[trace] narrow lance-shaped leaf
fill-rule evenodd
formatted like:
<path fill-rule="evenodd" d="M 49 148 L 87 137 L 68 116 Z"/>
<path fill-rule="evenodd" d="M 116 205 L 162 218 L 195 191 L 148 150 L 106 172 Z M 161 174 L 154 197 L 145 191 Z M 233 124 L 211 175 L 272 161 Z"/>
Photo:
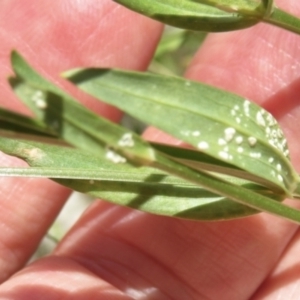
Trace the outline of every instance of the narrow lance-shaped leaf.
<path fill-rule="evenodd" d="M 137 169 L 127 164 L 112 164 L 104 158 L 104 149 L 102 155 L 87 154 L 81 150 L 25 141 L 20 141 L 0 138 L 0 149 L 8 154 L 17 156 L 27 161 L 33 168 L 0 168 L 0 176 L 18 176 L 49 177 L 75 190 L 119 204 L 157 214 L 200 220 L 216 220 L 242 217 L 258 212 L 244 205 L 234 202 L 226 198 L 207 191 L 200 187 L 181 179 L 152 168 L 145 167 Z M 232 178 L 235 184 L 250 189 L 278 200 L 282 200 L 283 198 L 260 186 L 241 180 Z"/>
<path fill-rule="evenodd" d="M 261 22 L 265 22 L 286 29 L 295 33 L 300 34 L 300 20 L 292 15 L 274 6 L 272 0 L 189 0 L 167 0 L 163 1 L 157 0 L 113 0 L 123 5 L 130 9 L 154 19 L 166 24 L 181 28 L 198 31 L 217 32 L 237 30 L 249 27 Z"/>
<path fill-rule="evenodd" d="M 256 210 L 232 201 L 226 198 L 207 191 L 200 187 L 181 179 L 152 168 L 135 168 L 127 164 L 112 164 L 104 158 L 104 150 L 97 155 L 86 155 L 86 151 L 26 141 L 20 141 L 0 138 L 0 149 L 11 155 L 17 156 L 27 161 L 33 168 L 0 168 L 0 175 L 46 177 L 54 178 L 58 182 L 80 192 L 86 193 L 94 197 L 99 197 L 117 204 L 129 206 L 136 209 L 140 209 L 152 213 L 198 220 L 217 220 L 243 217 L 257 212 Z M 281 197 L 262 187 L 243 180 L 233 179 L 236 185 L 245 187 L 278 200 L 283 200 Z"/>
<path fill-rule="evenodd" d="M 106 130 L 102 130 L 110 124 L 113 129 L 118 127 L 96 115 L 79 104 L 67 94 L 43 78 L 38 74 L 15 52 L 12 56 L 14 68 L 19 77 L 10 79 L 10 82 L 15 92 L 26 105 L 32 110 L 39 120 L 44 122 L 49 127 L 43 126 L 52 132 L 56 134 L 76 147 L 98 154 L 105 146 L 103 140 L 99 139 L 101 133 L 111 138 L 111 133 Z M 188 163 L 184 157 L 188 156 L 188 160 L 195 161 L 205 170 L 215 171 L 213 165 L 218 164 L 218 171 L 222 173 L 226 173 L 226 169 L 234 167 L 227 163 L 219 161 L 210 157 L 205 154 L 189 149 L 184 150 L 180 148 L 166 145 L 153 144 L 154 148 L 187 163 Z M 234 172 L 239 176 L 251 180 L 252 178 L 241 174 L 239 168 L 235 168 Z M 131 139 L 131 134 L 126 130 L 120 129 L 127 139 Z M 113 159 L 118 160 L 118 156 L 114 156 L 108 149 L 107 153 Z M 196 163 L 190 162 L 196 165 Z M 101 130 L 96 129 L 101 128 Z"/>
<path fill-rule="evenodd" d="M 60 97 L 62 101 L 68 105 L 68 112 L 72 115 L 57 112 L 63 121 L 72 122 L 69 120 L 79 118 L 75 124 L 81 131 L 87 133 L 108 146 L 115 148 L 117 152 L 123 155 L 131 161 L 150 165 L 161 170 L 184 179 L 194 184 L 199 185 L 212 192 L 259 210 L 269 212 L 296 222 L 300 222 L 300 212 L 294 209 L 275 201 L 270 198 L 236 185 L 226 180 L 201 170 L 194 170 L 180 163 L 179 163 L 157 151 L 146 142 L 136 135 L 130 134 L 123 129 L 107 121 L 103 121 L 100 117 L 97 124 L 94 118 L 95 116 L 91 115 L 91 121 L 88 120 L 85 110 L 78 110 L 79 104 L 72 105 L 73 102 L 67 97 Z M 13 68 L 20 78 L 28 80 L 31 85 L 45 90 L 49 89 L 57 96 L 55 88 L 42 78 L 19 56 L 14 53 L 13 60 Z M 80 119 L 80 115 L 80 111 L 86 118 Z M 118 161 L 114 160 L 115 163 L 124 161 Z M 59 95 L 61 93 L 57 87 Z M 47 104 L 51 105 L 50 100 Z"/>
<path fill-rule="evenodd" d="M 227 12 L 216 7 L 201 3 L 196 0 L 192 1 L 188 0 L 184 0 L 180 1 L 176 0 L 114 0 L 114 1 L 123 5 L 130 9 L 162 22 L 176 27 L 193 30 L 212 32 L 217 32 L 241 29 L 251 26 L 259 22 L 262 19 L 252 15 L 245 16 L 234 12 Z"/>
<path fill-rule="evenodd" d="M 265 13 L 269 11 L 273 4 L 273 0 L 191 0 L 198 3 L 200 3 L 210 5 L 225 11 L 232 12 L 237 12 L 241 14 L 248 15 L 252 15 L 261 18 Z"/>
<path fill-rule="evenodd" d="M 283 28 L 287 30 L 295 33 L 299 35 L 300 33 L 300 19 L 276 7 L 274 7 L 270 13 L 271 14 L 266 14 L 263 21 L 270 24 Z"/>
<path fill-rule="evenodd" d="M 3 108 L 0 108 L 0 125 L 1 129 L 2 129 L 13 132 L 32 134 L 50 137 L 48 136 L 53 136 L 53 133 L 49 132 L 49 130 L 46 125 L 42 122 L 37 120 L 17 113 Z"/>
<path fill-rule="evenodd" d="M 248 205 L 252 208 L 270 212 L 298 223 L 300 223 L 300 212 L 287 206 L 270 199 L 270 194 L 266 197 L 258 193 L 243 187 L 201 172 L 194 171 L 186 167 L 171 161 L 158 154 L 155 165 L 163 170 L 165 170 L 185 179 L 197 185 L 201 183 L 206 189 L 234 200 L 240 203 Z M 17 141 L 7 140 L 2 139 L 1 149 L 7 153 L 16 155 L 27 160 L 32 165 L 36 165 L 40 167 L 53 164 L 53 156 L 49 156 L 47 152 L 49 148 L 45 151 L 36 145 L 32 146 L 22 144 L 16 145 Z M 247 214 L 252 213 L 234 204 L 232 208 L 231 206 L 224 197 L 218 199 L 214 199 L 211 212 L 209 206 L 205 207 L 210 214 L 210 219 L 229 218 L 236 216 L 237 212 Z M 155 205 L 160 204 L 170 213 L 179 210 L 185 202 L 174 203 L 174 198 L 171 198 L 168 204 L 173 206 L 173 209 L 167 209 L 165 199 L 160 199 L 162 203 L 154 201 L 154 206 L 147 206 L 146 200 L 136 202 L 139 209 L 148 209 L 147 211 L 154 209 L 158 213 L 168 213 L 160 211 L 160 207 Z M 63 179 L 57 181 L 65 185 L 80 191 L 87 192 L 94 196 L 101 195 L 94 192 L 87 188 L 87 184 L 93 186 L 93 182 L 87 181 L 68 180 Z M 196 218 L 195 211 L 193 205 L 196 203 L 189 203 L 192 207 L 190 211 L 184 205 L 184 211 L 182 213 L 176 213 L 176 216 Z M 64 148 L 61 158 L 64 159 L 59 167 L 62 168 L 67 164 L 69 169 L 70 162 L 65 157 L 74 157 L 72 154 L 67 156 Z M 115 194 L 108 191 L 105 198 L 110 200 L 111 194 L 114 203 L 122 204 L 115 198 Z M 218 207 L 214 201 L 225 200 L 225 206 L 221 206 L 219 211 L 214 209 Z M 104 196 L 107 191 L 105 188 L 106 182 L 101 181 L 97 187 L 98 188 L 104 187 Z M 79 159 L 75 156 L 75 162 L 73 166 L 80 165 L 80 163 L 86 159 Z M 196 205 L 196 211 L 201 209 L 200 215 L 207 220 L 202 213 L 202 209 Z M 134 207 L 134 203 L 130 200 L 126 205 Z M 205 206 L 212 200 L 205 199 Z M 137 191 L 136 187 L 133 185 L 134 190 Z M 53 154 L 58 154 L 55 150 Z M 87 165 L 91 163 L 87 160 Z M 227 213 L 231 211 L 232 215 Z M 93 166 L 95 166 L 93 159 Z M 155 184 L 150 190 L 154 188 Z"/>
<path fill-rule="evenodd" d="M 15 92 L 23 101 L 32 110 L 39 120 L 43 121 L 59 136 L 71 144 L 95 153 L 101 148 L 107 147 L 107 157 L 113 161 L 118 162 L 126 159 L 120 156 L 108 147 L 120 150 L 127 158 L 137 163 L 149 164 L 155 160 L 153 149 L 148 143 L 141 139 L 135 134 L 130 132 L 126 129 L 115 124 L 99 116 L 85 108 L 60 89 L 42 77 L 25 62 L 21 56 L 14 52 L 12 55 L 12 63 L 14 71 L 18 77 L 9 80 Z M 40 102 L 44 102 L 43 106 L 37 104 L 37 97 Z M 127 153 L 130 148 L 130 154 Z"/>
<path fill-rule="evenodd" d="M 16 52 L 12 57 L 14 69 L 19 78 L 10 80 L 15 91 L 24 102 L 36 114 L 37 118 L 43 121 L 47 124 L 60 136 L 68 142 L 80 148 L 97 153 L 102 146 L 114 144 L 114 148 L 120 148 L 119 142 L 123 143 L 122 137 L 128 142 L 133 143 L 133 135 L 106 120 L 96 115 L 77 103 L 67 94 L 43 78 L 32 69 Z M 198 163 L 190 162 L 193 166 L 201 169 L 225 173 L 231 162 L 226 162 L 225 169 L 219 167 L 215 169 L 208 165 L 216 164 L 219 158 L 214 161 L 208 160 L 206 155 L 202 155 L 203 157 L 199 154 L 197 158 Z M 235 171 L 229 170 L 229 174 L 247 179 L 265 184 L 265 181 L 257 180 L 259 177 L 253 178 L 247 174 Z M 107 156 L 114 160 L 122 159 L 109 150 Z M 148 163 L 155 160 L 151 153 L 147 158 L 143 157 L 144 163 L 148 160 Z M 44 101 L 44 106 L 37 105 L 37 99 L 39 102 Z M 144 154 L 148 155 L 152 150 L 145 150 Z M 161 151 L 165 152 L 165 148 L 159 147 Z M 187 151 L 187 156 L 191 155 L 191 151 Z M 267 179 L 267 183 L 271 184 L 271 180 Z M 151 149 L 144 144 L 144 148 Z M 173 123 L 166 120 L 169 125 Z M 173 150 L 172 156 L 176 155 Z M 217 163 L 224 166 L 224 163 Z M 182 162 L 183 157 L 179 157 Z M 198 116 L 196 116 L 197 120 L 198 123 Z M 197 136 L 191 136 L 197 138 Z"/>
<path fill-rule="evenodd" d="M 179 78 L 143 73 L 103 69 L 83 69 L 65 72 L 64 76 L 88 93 L 103 101 L 114 105 L 149 124 L 153 125 L 174 136 L 194 146 L 201 151 L 217 159 L 228 163 L 264 179 L 286 191 L 289 196 L 297 185 L 298 177 L 290 162 L 286 139 L 273 116 L 262 108 L 239 96 L 196 82 L 186 80 Z"/>

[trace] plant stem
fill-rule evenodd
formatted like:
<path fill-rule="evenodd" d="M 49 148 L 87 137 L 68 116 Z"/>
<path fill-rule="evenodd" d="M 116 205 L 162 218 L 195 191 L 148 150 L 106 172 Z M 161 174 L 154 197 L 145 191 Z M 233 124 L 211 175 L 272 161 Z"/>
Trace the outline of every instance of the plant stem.
<path fill-rule="evenodd" d="M 280 27 L 297 34 L 300 34 L 300 19 L 276 7 L 275 8 L 274 6 L 273 11 L 270 15 L 265 16 L 263 21 L 270 24 Z"/>
<path fill-rule="evenodd" d="M 183 165 L 179 165 L 179 164 L 162 156 L 157 153 L 156 156 L 157 160 L 153 166 L 157 168 L 201 186 L 211 192 L 221 195 L 239 203 L 246 205 L 255 209 L 273 214 L 294 222 L 300 225 L 300 211 L 286 205 L 254 192 L 235 185 L 213 176 L 207 173 L 191 169 Z"/>

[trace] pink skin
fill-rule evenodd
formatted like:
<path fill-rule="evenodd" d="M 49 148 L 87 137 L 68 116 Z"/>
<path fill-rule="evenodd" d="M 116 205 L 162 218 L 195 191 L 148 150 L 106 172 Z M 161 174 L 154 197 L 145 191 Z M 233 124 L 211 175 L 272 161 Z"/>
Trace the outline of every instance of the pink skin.
<path fill-rule="evenodd" d="M 300 246 L 298 226 L 266 214 L 262 214 L 239 220 L 206 223 L 188 221 L 152 215 L 113 205 L 103 201 L 96 201 L 60 243 L 54 253 L 28 266 L 23 267 L 63 205 L 70 191 L 48 180 L 31 179 L 1 178 L 1 220 L 0 255 L 1 277 L 0 298 L 7 299 L 160 299 L 192 300 L 205 299 L 275 299 L 280 295 L 282 299 L 297 299 L 300 291 L 297 260 Z M 150 60 L 162 29 L 158 23 L 132 13 L 109 0 L 93 1 L 25 1 L 11 0 L 1 5 L 0 14 L 1 25 L 0 70 L 3 105 L 20 111 L 27 112 L 8 89 L 5 79 L 10 72 L 8 57 L 11 48 L 16 48 L 47 76 L 78 96 L 80 100 L 95 111 L 117 120 L 120 113 L 80 94 L 57 76 L 60 72 L 72 67 L 97 65 L 136 69 L 144 69 Z M 232 33 L 211 34 L 195 58 L 186 75 L 190 78 L 206 82 L 238 93 L 264 106 L 277 116 L 287 136 L 296 168 L 300 169 L 300 162 L 297 156 L 297 146 L 300 118 L 297 102 L 300 86 L 299 75 L 300 68 L 299 61 L 300 37 L 266 25 L 260 25 L 250 29 Z M 147 130 L 145 136 L 153 140 L 181 144 L 152 128 Z M 279 6 L 300 15 L 300 2 L 291 0 L 277 1 Z M 1 166 L 21 165 L 18 160 L 1 155 Z"/>

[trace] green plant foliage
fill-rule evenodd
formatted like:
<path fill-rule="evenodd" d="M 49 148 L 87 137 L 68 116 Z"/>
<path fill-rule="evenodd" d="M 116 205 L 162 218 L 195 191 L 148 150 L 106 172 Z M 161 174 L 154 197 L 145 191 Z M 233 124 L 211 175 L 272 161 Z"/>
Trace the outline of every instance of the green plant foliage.
<path fill-rule="evenodd" d="M 23 58 L 14 52 L 11 61 L 17 77 L 9 79 L 13 88 L 20 97 L 33 111 L 37 116 L 39 122 L 44 122 L 55 135 L 71 144 L 81 146 L 77 139 L 77 134 L 82 136 L 82 142 L 86 137 L 88 142 L 92 139 L 94 143 L 90 150 L 76 154 L 75 150 L 62 147 L 55 147 L 1 138 L 0 149 L 5 152 L 25 159 L 33 168 L 1 170 L 2 174 L 7 174 L 23 176 L 48 176 L 69 187 L 96 196 L 100 196 L 113 202 L 160 214 L 171 215 L 181 217 L 210 220 L 235 218 L 251 214 L 257 211 L 266 211 L 300 223 L 300 212 L 274 200 L 281 200 L 290 192 L 286 187 L 292 187 L 280 180 L 276 183 L 264 180 L 265 187 L 254 183 L 229 176 L 219 175 L 226 170 L 233 176 L 237 171 L 245 174 L 245 170 L 212 156 L 205 153 L 201 143 L 201 151 L 196 154 L 196 150 L 180 150 L 175 147 L 150 144 L 137 135 L 92 113 L 75 101 L 67 94 L 43 78 L 27 64 Z M 133 169 L 134 175 L 122 172 L 113 172 L 113 166 L 120 164 Z M 287 156 L 284 149 L 279 149 L 274 145 L 269 145 L 270 151 L 274 151 L 280 158 L 288 162 Z M 182 199 L 186 187 L 191 188 L 186 196 L 188 198 L 192 190 L 197 191 L 192 196 L 194 204 Z M 159 170 L 143 173 L 145 168 L 133 168 L 132 164 L 148 165 Z M 90 75 L 90 70 L 85 71 L 71 71 L 72 81 L 79 74 L 86 71 Z M 134 201 L 135 207 L 131 198 L 143 193 L 149 196 L 142 196 L 141 201 Z M 239 101 L 237 96 L 228 93 L 228 101 Z M 96 156 L 91 162 L 87 159 L 82 159 L 87 154 Z M 252 112 L 251 103 L 247 101 L 246 111 Z M 132 178 L 139 179 L 138 187 L 133 183 Z M 154 104 L 149 112 L 157 112 L 157 108 Z M 254 174 L 251 179 L 257 179 L 262 178 Z M 57 121 L 60 126 L 53 126 L 53 121 Z M 110 181 L 110 189 L 108 185 L 101 183 Z M 202 210 L 203 200 L 206 207 Z M 178 184 L 179 190 L 173 190 Z M 72 130 L 67 129 L 71 123 Z M 216 94 L 222 92 L 215 89 Z M 198 133 L 191 136 L 199 137 Z M 117 83 L 114 89 L 118 90 Z M 94 162 L 99 159 L 99 164 Z M 98 74 L 99 70 L 93 70 Z M 123 190 L 123 196 L 119 197 Z M 189 81 L 188 87 L 192 86 Z M 39 104 L 42 99 L 43 105 Z M 211 166 L 206 169 L 205 165 Z M 166 185 L 160 186 L 161 182 Z M 151 189 L 155 187 L 155 192 Z"/>
<path fill-rule="evenodd" d="M 113 164 L 105 158 L 106 152 L 104 148 L 100 149 L 98 155 L 92 154 L 82 150 L 50 145 L 29 141 L 20 141 L 0 138 L 1 150 L 11 155 L 17 156 L 27 161 L 33 168 L 0 168 L 0 174 L 8 176 L 22 176 L 49 177 L 66 186 L 80 192 L 86 193 L 94 197 L 99 197 L 117 204 L 123 205 L 153 213 L 199 220 L 216 220 L 247 216 L 257 212 L 256 210 L 232 201 L 228 198 L 217 195 L 177 177 L 171 176 L 166 173 L 152 168 L 142 167 L 138 169 L 128 164 L 121 163 Z M 234 179 L 235 184 L 254 190 L 263 195 L 270 196 L 278 201 L 283 199 L 265 188 L 243 180 Z"/>
<path fill-rule="evenodd" d="M 18 54 L 18 53 L 12 52 L 12 66 L 16 76 L 8 79 L 14 91 L 31 110 L 36 117 L 30 118 L 0 108 L 0 119 L 1 133 L 14 139 L 0 137 L 0 151 L 22 158 L 29 164 L 30 168 L 0 168 L 0 175 L 47 177 L 75 190 L 119 204 L 157 214 L 200 220 L 220 220 L 243 217 L 263 211 L 300 223 L 300 212 L 281 203 L 286 196 L 300 198 L 299 176 L 291 165 L 287 143 L 278 123 L 270 113 L 246 99 L 210 86 L 176 77 L 106 69 L 77 69 L 65 72 L 64 76 L 89 94 L 119 108 L 144 122 L 157 127 L 191 145 L 195 149 L 186 149 L 147 142 L 142 137 L 95 114 L 84 107 L 68 94 L 42 77 Z M 274 7 L 273 1 L 265 0 L 164 0 L 115 0 L 129 8 L 160 21 L 182 28 L 200 31 L 225 31 L 245 28 L 264 21 L 300 34 L 300 20 Z M 157 52 L 157 57 L 174 50 L 185 41 L 185 33 L 181 32 L 164 43 Z M 40 143 L 33 140 L 42 140 L 48 143 Z"/>
<path fill-rule="evenodd" d="M 215 32 L 226 31 L 240 29 L 252 26 L 260 21 L 257 17 L 251 15 L 247 16 L 241 15 L 236 12 L 228 12 L 213 6 L 201 3 L 197 1 L 185 0 L 181 1 L 175 0 L 167 0 L 163 1 L 157 0 L 113 0 L 135 11 L 162 22 L 177 27 L 192 30 Z"/>
<path fill-rule="evenodd" d="M 243 29 L 254 25 L 260 22 L 265 22 L 294 32 L 300 35 L 300 20 L 297 18 L 281 10 L 274 5 L 272 0 L 216 0 L 167 0 L 163 1 L 157 0 L 113 0 L 133 10 L 149 17 L 170 25 L 177 27 L 191 30 L 213 32 L 219 32 Z"/>
<path fill-rule="evenodd" d="M 165 28 L 164 33 L 157 48 L 153 59 L 148 70 L 156 74 L 175 75 L 182 76 L 190 63 L 194 54 L 198 50 L 205 38 L 207 34 L 204 32 L 199 32 L 181 29 L 168 26 Z"/>
<path fill-rule="evenodd" d="M 70 71 L 64 75 L 82 89 L 99 99 L 116 106 L 149 124 L 153 125 L 186 142 L 217 159 L 228 163 L 268 181 L 291 194 L 297 185 L 297 175 L 290 164 L 287 145 L 284 136 L 275 119 L 266 111 L 248 100 L 227 92 L 196 82 L 188 81 L 181 78 L 141 73 L 101 69 L 87 69 Z"/>

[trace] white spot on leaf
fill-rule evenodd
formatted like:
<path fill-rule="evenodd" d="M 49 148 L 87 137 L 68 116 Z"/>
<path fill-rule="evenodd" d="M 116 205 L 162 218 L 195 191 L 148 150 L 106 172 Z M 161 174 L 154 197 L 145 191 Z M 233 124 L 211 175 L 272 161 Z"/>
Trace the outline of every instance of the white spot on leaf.
<path fill-rule="evenodd" d="M 277 176 L 277 179 L 281 182 L 283 182 L 283 178 L 279 173 Z"/>
<path fill-rule="evenodd" d="M 266 126 L 265 118 L 264 120 L 263 114 L 260 110 L 258 113 L 257 111 L 256 118 L 257 124 L 264 127 Z"/>
<path fill-rule="evenodd" d="M 219 154 L 219 157 L 223 158 L 221 159 L 229 160 L 230 158 L 230 154 L 229 153 L 224 151 L 221 151 L 217 154 Z"/>
<path fill-rule="evenodd" d="M 41 91 L 37 91 L 32 95 L 31 99 L 39 109 L 46 109 L 47 107 L 47 103 L 45 99 L 44 93 Z"/>
<path fill-rule="evenodd" d="M 121 163 L 125 163 L 127 161 L 126 158 L 123 157 L 118 154 L 112 150 L 108 150 L 106 153 L 106 158 L 112 162 L 117 164 Z"/>
<path fill-rule="evenodd" d="M 229 128 L 226 128 L 224 132 L 225 134 L 225 140 L 228 142 L 232 140 L 236 132 L 237 131 L 233 128 L 231 127 L 227 127 Z"/>
<path fill-rule="evenodd" d="M 249 100 L 245 99 L 243 106 L 244 108 L 244 112 L 247 117 L 251 116 L 250 115 L 250 106 L 251 102 Z"/>
<path fill-rule="evenodd" d="M 250 155 L 250 157 L 255 158 L 261 158 L 261 153 L 257 152 L 251 152 Z"/>
<path fill-rule="evenodd" d="M 207 142 L 203 141 L 202 141 L 200 142 L 199 142 L 197 146 L 198 146 L 198 149 L 203 150 L 205 150 L 209 148 L 209 144 Z"/>
<path fill-rule="evenodd" d="M 257 141 L 258 140 L 254 137 L 249 137 L 248 140 L 249 145 L 252 147 L 256 145 Z"/>
<path fill-rule="evenodd" d="M 118 142 L 118 145 L 122 147 L 132 147 L 134 146 L 134 142 L 133 138 L 132 133 L 125 133 Z"/>
<path fill-rule="evenodd" d="M 235 140 L 237 144 L 241 144 L 243 141 L 243 137 L 242 136 L 238 136 L 238 138 L 237 136 Z"/>
<path fill-rule="evenodd" d="M 219 140 L 218 138 L 218 144 L 221 146 L 223 146 L 227 144 L 227 143 L 224 139 L 220 138 Z"/>
<path fill-rule="evenodd" d="M 47 108 L 47 104 L 46 101 L 42 100 L 44 99 L 40 99 L 36 101 L 36 106 L 40 109 L 46 109 Z"/>
<path fill-rule="evenodd" d="M 238 147 L 237 150 L 240 154 L 241 153 L 245 150 L 241 147 Z"/>

